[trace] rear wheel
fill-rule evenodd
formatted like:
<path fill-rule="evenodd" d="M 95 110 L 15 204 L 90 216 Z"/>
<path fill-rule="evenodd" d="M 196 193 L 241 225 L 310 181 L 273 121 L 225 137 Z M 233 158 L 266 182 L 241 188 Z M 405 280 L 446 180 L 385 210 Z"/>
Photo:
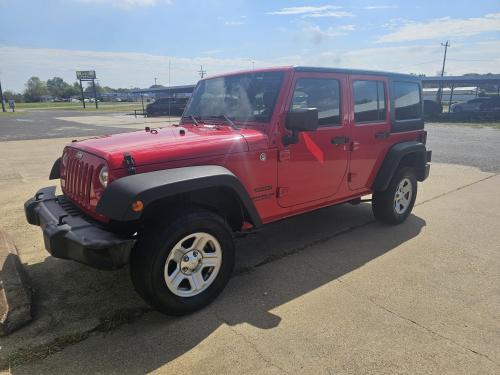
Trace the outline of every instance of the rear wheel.
<path fill-rule="evenodd" d="M 415 201 L 417 193 L 417 182 L 415 173 L 412 167 L 401 167 L 396 173 L 392 179 L 386 191 L 376 191 L 373 193 L 372 208 L 374 215 L 378 220 L 386 224 L 396 225 L 405 221 L 412 211 Z"/>
<path fill-rule="evenodd" d="M 226 222 L 219 216 L 209 211 L 203 210 L 199 210 L 184 213 L 168 224 L 161 225 L 142 234 L 132 254 L 130 267 L 133 284 L 141 296 L 149 303 L 162 312 L 171 315 L 183 315 L 197 310 L 207 305 L 216 298 L 226 285 L 231 275 L 234 265 L 234 248 L 231 231 Z"/>

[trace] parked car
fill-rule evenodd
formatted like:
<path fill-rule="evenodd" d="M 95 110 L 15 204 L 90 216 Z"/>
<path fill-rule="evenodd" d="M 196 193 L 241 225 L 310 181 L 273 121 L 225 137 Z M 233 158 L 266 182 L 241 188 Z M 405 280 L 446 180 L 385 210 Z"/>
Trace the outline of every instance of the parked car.
<path fill-rule="evenodd" d="M 475 98 L 463 103 L 455 103 L 451 104 L 450 108 L 451 112 L 455 113 L 466 112 L 475 112 L 480 111 L 481 107 L 482 104 L 486 103 L 491 100 L 489 97 L 482 97 L 478 98 Z"/>
<path fill-rule="evenodd" d="M 151 103 L 146 106 L 146 113 L 148 117 L 160 116 L 165 115 L 171 115 L 180 116 L 184 110 L 185 107 L 189 99 L 187 98 L 160 98 Z"/>
<path fill-rule="evenodd" d="M 479 109 L 480 111 L 495 112 L 500 112 L 500 97 L 496 95 L 496 97 L 489 98 L 491 99 L 480 104 L 480 108 Z"/>
<path fill-rule="evenodd" d="M 424 127 L 421 83 L 416 76 L 344 69 L 292 67 L 250 71 L 200 80 L 179 125 L 70 142 L 50 171 L 50 179 L 59 179 L 63 195 L 56 195 L 56 186 L 43 188 L 24 204 L 27 221 L 42 228 L 46 248 L 54 257 L 74 260 L 99 269 L 117 269 L 129 263 L 132 281 L 139 294 L 157 309 L 167 314 L 180 315 L 190 313 L 207 305 L 220 293 L 229 280 L 235 262 L 234 235 L 253 231 L 270 223 L 324 207 L 348 202 L 358 204 L 363 196 L 370 195 L 374 215 L 380 222 L 393 225 L 403 223 L 411 213 L 417 194 L 417 181 L 424 181 L 429 175 L 431 153 L 426 147 L 427 134 Z"/>

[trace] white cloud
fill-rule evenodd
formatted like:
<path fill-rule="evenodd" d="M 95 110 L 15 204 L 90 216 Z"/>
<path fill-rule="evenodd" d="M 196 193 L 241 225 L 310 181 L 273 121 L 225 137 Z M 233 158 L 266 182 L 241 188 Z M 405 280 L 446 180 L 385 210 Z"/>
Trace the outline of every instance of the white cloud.
<path fill-rule="evenodd" d="M 243 21 L 239 21 L 229 20 L 231 21 L 226 21 L 223 23 L 227 26 L 239 26 L 245 24 Z"/>
<path fill-rule="evenodd" d="M 380 36 L 377 41 L 380 42 L 397 42 L 436 39 L 442 39 L 448 37 L 452 37 L 471 36 L 486 32 L 491 32 L 500 31 L 500 13 L 488 14 L 482 17 L 478 17 L 463 19 L 454 19 L 449 17 L 431 20 L 427 22 L 413 22 L 409 21 L 404 23 L 394 31 L 388 34 Z"/>
<path fill-rule="evenodd" d="M 391 9 L 395 9 L 399 7 L 396 5 L 373 5 L 371 6 L 366 6 L 362 9 L 370 10 L 374 10 Z"/>
<path fill-rule="evenodd" d="M 304 18 L 331 17 L 334 17 L 338 18 L 354 16 L 351 13 L 343 11 L 337 10 L 343 7 L 332 5 L 323 5 L 321 6 L 309 6 L 287 7 L 283 8 L 279 10 L 266 13 L 272 15 L 298 15 Z"/>
<path fill-rule="evenodd" d="M 318 13 L 326 11 L 329 11 L 333 9 L 339 9 L 342 7 L 330 5 L 325 5 L 323 6 L 306 6 L 290 7 L 286 7 L 274 12 L 269 12 L 266 14 L 277 15 L 296 15 L 305 14 Z"/>
<path fill-rule="evenodd" d="M 201 54 L 206 55 L 212 55 L 217 54 L 223 52 L 223 50 L 219 49 L 216 49 L 212 50 L 202 51 Z"/>
<path fill-rule="evenodd" d="M 0 76 L 4 89 L 12 89 L 18 91 L 22 91 L 28 78 L 32 76 L 39 76 L 43 81 L 58 75 L 68 82 L 75 82 L 75 70 L 96 70 L 97 76 L 101 85 L 115 87 L 148 87 L 154 83 L 153 77 L 158 77 L 160 83 L 168 82 L 168 66 L 171 61 L 171 83 L 175 85 L 195 83 L 199 78 L 198 72 L 201 64 L 210 76 L 225 72 L 253 68 L 247 57 L 241 58 L 217 58 L 208 54 L 192 57 L 171 57 L 144 53 L 122 52 L 106 52 L 35 48 L 14 47 L 0 46 Z M 256 59 L 255 66 L 269 66 L 271 62 L 262 62 Z"/>
<path fill-rule="evenodd" d="M 355 30 L 355 26 L 351 24 L 347 25 L 342 25 L 338 27 L 342 30 L 349 31 L 353 31 Z"/>
<path fill-rule="evenodd" d="M 201 65 L 211 75 L 232 71 L 252 68 L 252 62 L 246 57 L 222 58 L 206 55 L 195 57 L 171 57 L 142 53 L 78 51 L 55 49 L 41 49 L 0 46 L 0 76 L 3 88 L 22 92 L 25 83 L 30 76 L 38 76 L 44 80 L 58 75 L 68 82 L 75 82 L 75 70 L 84 70 L 95 69 L 101 85 L 115 87 L 148 87 L 154 83 L 154 77 L 159 77 L 159 83 L 168 83 L 168 65 L 171 60 L 171 83 L 175 85 L 195 83 L 199 78 L 198 71 Z M 329 47 L 328 52 L 323 52 L 312 44 L 308 50 L 297 49 L 295 55 L 265 60 L 255 60 L 255 68 L 264 67 L 290 65 L 302 65 L 368 69 L 393 71 L 405 73 L 424 73 L 432 76 L 441 68 L 443 48 L 438 45 L 412 45 L 345 50 L 338 50 Z M 463 44 L 455 43 L 449 52 L 446 69 L 449 75 L 458 75 L 471 72 L 482 73 L 500 73 L 500 40 Z M 327 38 L 335 36 L 335 30 L 318 30 Z"/>
<path fill-rule="evenodd" d="M 335 37 L 345 35 L 347 30 L 344 28 L 342 32 L 338 30 L 342 28 L 329 27 L 326 29 L 322 29 L 317 25 L 311 25 L 305 26 L 302 30 L 302 32 L 306 37 L 312 41 L 317 44 L 321 43 L 326 40 Z"/>
<path fill-rule="evenodd" d="M 120 8 L 124 8 L 128 9 L 136 7 L 154 6 L 160 3 L 168 4 L 168 5 L 172 4 L 172 0 L 75 0 L 82 3 L 91 3 L 105 5 L 109 5 Z"/>
<path fill-rule="evenodd" d="M 312 13 L 303 15 L 302 18 L 311 18 L 328 17 L 341 18 L 354 16 L 353 14 L 348 12 L 342 11 L 326 11 L 328 12 Z"/>

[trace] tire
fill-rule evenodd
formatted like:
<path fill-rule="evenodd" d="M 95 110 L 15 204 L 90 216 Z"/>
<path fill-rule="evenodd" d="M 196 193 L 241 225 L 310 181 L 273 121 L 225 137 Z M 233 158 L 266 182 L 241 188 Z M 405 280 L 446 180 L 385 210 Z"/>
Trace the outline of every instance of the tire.
<path fill-rule="evenodd" d="M 417 193 L 417 181 L 414 169 L 410 167 L 400 167 L 393 177 L 386 191 L 374 191 L 372 199 L 372 210 L 374 215 L 377 220 L 385 224 L 396 225 L 403 223 L 411 213 L 414 205 Z M 403 187 L 403 191 L 399 190 Z"/>
<path fill-rule="evenodd" d="M 161 312 L 170 315 L 183 315 L 191 313 L 204 307 L 213 301 L 222 291 L 230 279 L 234 266 L 234 248 L 232 232 L 227 223 L 219 216 L 207 210 L 199 209 L 187 211 L 176 216 L 174 220 L 158 225 L 146 230 L 140 236 L 131 254 L 130 268 L 131 278 L 136 290 L 148 303 Z"/>

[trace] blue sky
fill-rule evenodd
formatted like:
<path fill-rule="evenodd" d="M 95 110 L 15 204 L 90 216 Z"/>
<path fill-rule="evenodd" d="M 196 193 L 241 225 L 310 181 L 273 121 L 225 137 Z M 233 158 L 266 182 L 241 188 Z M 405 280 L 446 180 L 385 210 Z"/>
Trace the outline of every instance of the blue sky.
<path fill-rule="evenodd" d="M 171 84 L 194 83 L 198 78 L 197 70 L 202 63 L 208 74 L 258 67 L 297 64 L 347 67 L 434 74 L 440 69 L 442 54 L 441 42 L 449 39 L 452 46 L 449 51 L 447 74 L 500 72 L 500 1 L 392 1 L 388 0 L 332 1 L 155 0 L 0 0 L 0 77 L 4 87 L 20 91 L 28 78 L 34 74 L 45 80 L 57 75 L 73 82 L 76 69 L 96 69 L 101 84 L 119 87 L 150 86 L 158 76 L 159 83 L 168 84 L 169 64 Z"/>

